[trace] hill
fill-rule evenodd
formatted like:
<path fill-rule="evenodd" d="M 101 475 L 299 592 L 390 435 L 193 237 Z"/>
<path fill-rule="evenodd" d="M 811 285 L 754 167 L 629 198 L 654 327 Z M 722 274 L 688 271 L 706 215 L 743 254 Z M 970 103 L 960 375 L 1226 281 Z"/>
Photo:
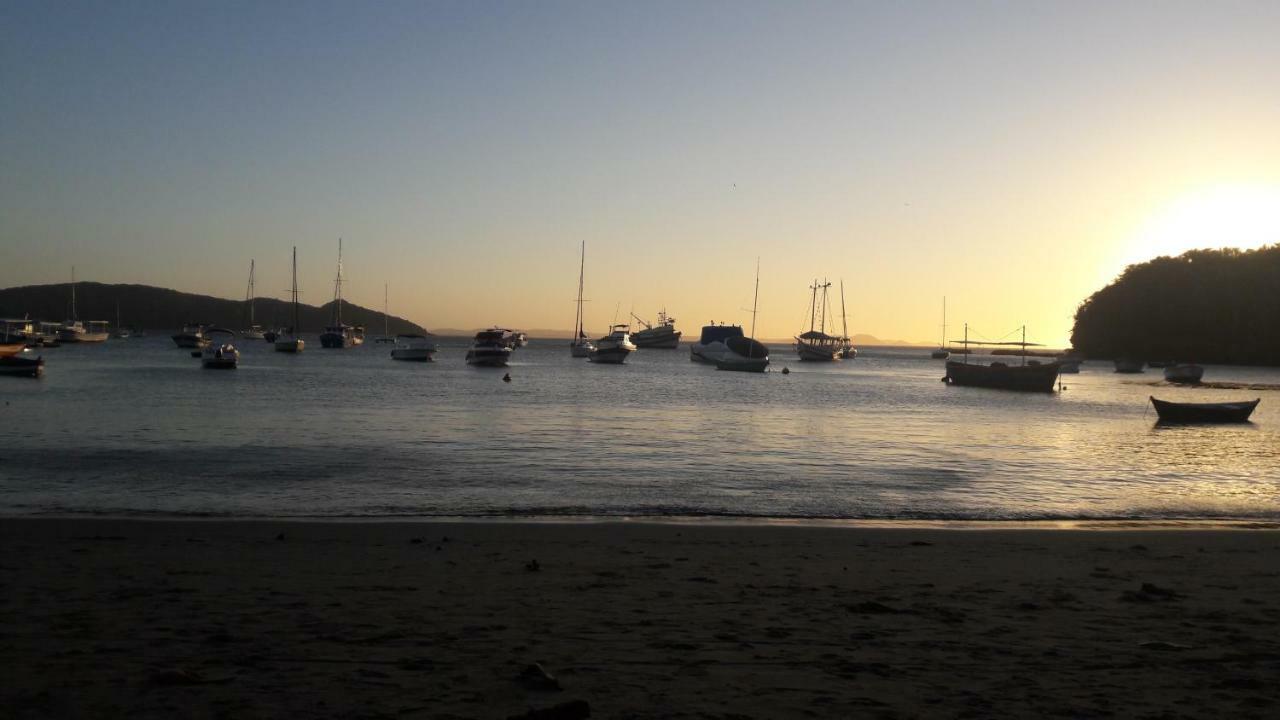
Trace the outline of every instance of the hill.
<path fill-rule="evenodd" d="M 1231 249 L 1190 251 L 1177 257 L 1163 257 L 1128 267 L 1119 278 L 1084 301 L 1076 313 L 1072 337 L 1074 347 L 1090 356 L 1109 358 L 1124 356 L 1146 359 L 1164 359 L 1213 363 L 1280 365 L 1280 244 L 1249 251 Z"/>
<path fill-rule="evenodd" d="M 128 327 L 159 331 L 173 331 L 188 322 L 205 322 L 236 330 L 248 326 L 248 309 L 245 301 L 220 298 L 143 285 L 80 282 L 75 285 L 78 318 L 110 320 L 114 327 L 118 304 L 122 324 Z M 7 288 L 0 290 L 0 317 L 11 318 L 25 317 L 60 322 L 68 317 L 71 291 L 70 283 Z M 290 303 L 270 298 L 257 298 L 255 302 L 255 321 L 265 329 L 288 324 L 292 313 Z M 364 325 L 370 334 L 381 334 L 383 327 L 383 312 L 343 302 L 343 321 L 353 325 Z M 332 320 L 333 301 L 322 306 L 299 305 L 301 332 L 317 333 Z M 391 316 L 388 323 L 390 333 L 422 333 L 424 328 L 402 318 Z"/>

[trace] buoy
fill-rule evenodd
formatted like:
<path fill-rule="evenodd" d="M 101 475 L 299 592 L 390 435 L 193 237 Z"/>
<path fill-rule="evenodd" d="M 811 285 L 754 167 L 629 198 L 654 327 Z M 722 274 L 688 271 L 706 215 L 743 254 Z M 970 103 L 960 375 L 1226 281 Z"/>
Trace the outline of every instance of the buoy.
<path fill-rule="evenodd" d="M 789 368 L 785 367 L 781 370 L 782 374 L 788 374 L 790 373 Z"/>
<path fill-rule="evenodd" d="M 511 378 L 509 373 L 505 373 L 507 374 L 504 374 L 503 381 L 508 383 L 511 382 Z"/>

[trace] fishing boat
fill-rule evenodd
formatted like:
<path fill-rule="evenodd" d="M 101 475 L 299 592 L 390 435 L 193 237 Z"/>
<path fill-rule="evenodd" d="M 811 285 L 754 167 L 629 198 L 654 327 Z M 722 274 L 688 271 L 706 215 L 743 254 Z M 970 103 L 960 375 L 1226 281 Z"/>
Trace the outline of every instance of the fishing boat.
<path fill-rule="evenodd" d="M 433 362 L 433 356 L 437 351 L 438 347 L 435 341 L 427 336 L 419 334 L 400 334 L 395 337 L 395 345 L 391 352 L 391 357 L 396 360 L 424 362 Z"/>
<path fill-rule="evenodd" d="M 292 287 L 291 291 L 292 325 L 275 333 L 272 340 L 274 349 L 279 352 L 296 353 L 302 352 L 305 347 L 305 343 L 300 336 L 299 310 L 298 303 L 298 289 L 296 271 L 296 246 L 294 246 L 292 256 Z"/>
<path fill-rule="evenodd" d="M 609 334 L 597 340 L 594 348 L 588 355 L 588 362 L 603 364 L 620 364 L 624 363 L 628 355 L 637 349 L 636 345 L 630 341 L 629 325 L 621 324 L 612 326 Z"/>
<path fill-rule="evenodd" d="M 246 300 L 248 320 L 248 328 L 241 331 L 241 337 L 253 340 L 264 340 L 266 334 L 263 328 L 255 322 L 255 261 L 251 259 L 250 269 L 246 295 Z"/>
<path fill-rule="evenodd" d="M 384 333 L 375 339 L 375 343 L 397 343 L 397 347 L 401 337 L 416 337 L 411 335 L 399 335 L 392 337 L 389 333 L 388 299 L 389 285 L 384 283 Z"/>
<path fill-rule="evenodd" d="M 7 320 L 0 320 L 0 358 L 11 357 L 24 352 L 31 341 L 29 331 L 34 332 L 33 324 L 26 320 Z"/>
<path fill-rule="evenodd" d="M 1204 372 L 1204 367 L 1190 363 L 1179 363 L 1170 365 L 1164 368 L 1163 372 L 1165 380 L 1172 383 L 1181 384 L 1197 384 L 1201 382 Z"/>
<path fill-rule="evenodd" d="M 842 319 L 842 335 L 840 339 L 840 343 L 839 356 L 843 359 L 854 359 L 857 355 L 857 350 L 853 346 L 851 339 L 848 334 L 843 285 L 843 279 L 840 283 L 841 295 Z"/>
<path fill-rule="evenodd" d="M 322 348 L 337 349 L 349 348 L 363 343 L 363 329 L 343 323 L 342 314 L 343 299 L 342 288 L 344 284 L 342 258 L 342 242 L 340 238 L 339 246 L 337 272 L 334 285 L 334 300 L 332 320 L 330 325 L 325 327 L 320 335 L 320 340 Z"/>
<path fill-rule="evenodd" d="M 473 344 L 466 354 L 465 361 L 469 364 L 479 366 L 501 367 L 506 366 L 513 351 L 506 336 L 506 331 L 500 328 L 491 328 L 477 333 L 473 340 Z"/>
<path fill-rule="evenodd" d="M 810 329 L 796 336 L 795 349 L 801 361 L 815 361 L 828 362 L 840 359 L 843 346 L 842 339 L 825 333 L 825 323 L 828 301 L 827 292 L 832 283 L 826 282 L 819 284 L 816 279 L 811 287 L 812 292 L 811 305 L 811 322 Z M 818 299 L 818 290 L 822 290 L 821 303 Z"/>
<path fill-rule="evenodd" d="M 1248 422 L 1250 416 L 1260 401 L 1260 398 L 1250 401 L 1207 403 L 1178 403 L 1160 400 L 1153 397 L 1148 398 L 1156 410 L 1160 423 L 1241 423 Z"/>
<path fill-rule="evenodd" d="M 587 358 L 596 347 L 590 342 L 584 329 L 583 296 L 585 260 L 585 240 L 582 244 L 580 260 L 580 273 L 577 297 L 574 336 L 570 343 L 571 358 Z"/>
<path fill-rule="evenodd" d="M 38 378 L 43 375 L 45 362 L 41 356 L 31 357 L 25 350 L 17 353 L 6 355 L 0 355 L 0 375 Z"/>
<path fill-rule="evenodd" d="M 201 349 L 209 345 L 210 341 L 205 335 L 206 328 L 209 327 L 207 323 L 186 323 L 180 332 L 171 336 L 176 345 L 180 348 Z"/>
<path fill-rule="evenodd" d="M 968 326 L 966 322 L 963 344 L 964 351 L 962 361 L 950 360 L 946 361 L 946 374 L 942 380 L 953 385 L 1035 392 L 1053 392 L 1060 372 L 1060 362 L 1043 363 L 1027 359 L 1025 348 L 1039 344 L 1026 342 L 1025 325 L 1022 329 L 1022 340 L 1017 342 L 981 342 L 969 340 Z M 990 346 L 1021 346 L 1022 364 L 1010 365 L 1002 361 L 996 361 L 987 366 L 969 362 L 969 348 L 971 344 Z"/>
<path fill-rule="evenodd" d="M 1123 357 L 1114 360 L 1115 373 L 1128 374 L 1139 374 L 1144 372 L 1145 361 L 1138 359 Z"/>
<path fill-rule="evenodd" d="M 644 328 L 632 334 L 631 339 L 638 348 L 669 349 L 677 349 L 682 333 L 675 329 L 675 319 L 667 315 L 665 308 L 658 313 L 658 321 L 655 325 L 631 313 L 631 317 L 635 319 Z"/>
<path fill-rule="evenodd" d="M 240 353 L 230 341 L 235 335 L 234 331 L 222 328 L 206 328 L 205 333 L 210 341 L 201 351 L 201 365 L 207 369 L 236 369 Z"/>
<path fill-rule="evenodd" d="M 939 347 L 931 352 L 931 359 L 945 359 L 949 357 L 951 353 L 947 347 L 946 334 L 946 299 L 944 295 L 942 307 L 942 332 L 941 341 Z"/>
<path fill-rule="evenodd" d="M 725 351 L 718 357 L 715 363 L 718 370 L 763 373 L 769 365 L 768 348 L 762 343 L 754 339 L 755 322 L 757 313 L 759 274 L 759 261 L 758 259 L 753 299 L 751 337 L 731 336 L 724 339 L 723 343 Z"/>

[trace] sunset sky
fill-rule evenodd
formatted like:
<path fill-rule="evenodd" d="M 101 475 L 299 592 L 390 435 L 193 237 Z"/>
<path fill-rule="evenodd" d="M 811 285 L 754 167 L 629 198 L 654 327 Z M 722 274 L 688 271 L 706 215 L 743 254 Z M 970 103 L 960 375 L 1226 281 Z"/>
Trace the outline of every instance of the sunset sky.
<path fill-rule="evenodd" d="M 260 295 L 284 295 L 291 246 L 297 245 L 305 302 L 329 300 L 339 236 L 344 239 L 349 299 L 380 308 L 384 282 L 391 285 L 391 311 L 431 328 L 487 325 L 569 329 L 573 322 L 580 242 L 586 241 L 587 328 L 666 307 L 689 336 L 710 319 L 749 323 L 756 258 L 761 263 L 759 336 L 781 338 L 807 327 L 808 286 L 815 277 L 845 282 L 851 332 L 922 341 L 938 338 L 942 296 L 948 297 L 949 321 L 995 339 L 1027 323 L 1029 338 L 1065 344 L 1076 305 L 1131 262 L 1190 248 L 1280 242 L 1280 2 L 905 3 L 595 2 L 163 2 L 75 3 L 10 1 L 0 13 L 0 286 L 65 282 L 74 263 L 79 279 L 147 284 L 242 298 L 250 259 L 256 259 Z"/>

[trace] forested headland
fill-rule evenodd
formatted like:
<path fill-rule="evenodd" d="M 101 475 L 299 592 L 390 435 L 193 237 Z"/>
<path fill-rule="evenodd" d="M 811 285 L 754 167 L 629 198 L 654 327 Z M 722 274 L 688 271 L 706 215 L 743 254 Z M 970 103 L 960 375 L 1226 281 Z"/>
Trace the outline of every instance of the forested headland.
<path fill-rule="evenodd" d="M 1128 267 L 1117 279 L 1085 300 L 1077 310 L 1072 336 L 1073 347 L 1091 357 L 1110 358 L 1125 356 L 1139 359 L 1232 364 L 1280 365 L 1280 244 L 1249 251 L 1230 249 L 1190 251 L 1176 257 L 1161 257 Z"/>

